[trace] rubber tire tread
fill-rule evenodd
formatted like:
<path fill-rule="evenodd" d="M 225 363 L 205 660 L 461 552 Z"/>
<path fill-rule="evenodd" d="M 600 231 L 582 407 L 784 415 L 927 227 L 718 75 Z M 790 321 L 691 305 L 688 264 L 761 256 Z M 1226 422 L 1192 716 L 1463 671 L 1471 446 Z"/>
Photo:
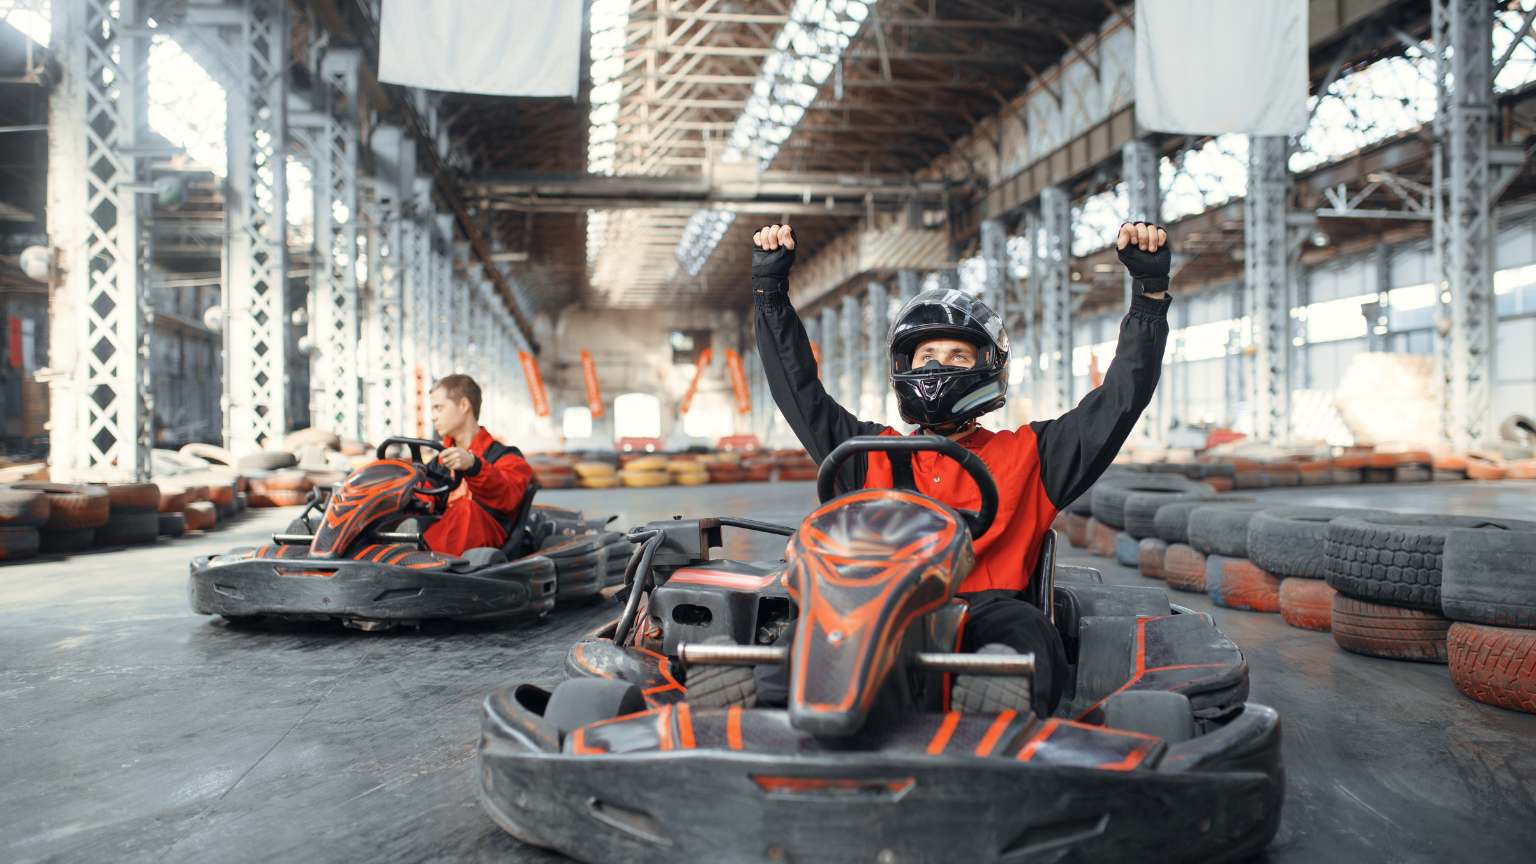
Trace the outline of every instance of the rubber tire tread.
<path fill-rule="evenodd" d="M 61 530 L 94 529 L 106 523 L 110 510 L 110 502 L 106 488 L 100 485 L 74 485 L 43 483 L 36 486 L 47 494 L 49 501 L 49 516 L 44 528 Z M 20 484 L 18 488 L 30 488 Z"/>
<path fill-rule="evenodd" d="M 159 522 L 157 509 L 151 508 L 113 511 L 105 524 L 96 530 L 95 542 L 97 546 L 143 545 L 155 542 L 159 535 Z"/>
<path fill-rule="evenodd" d="M 1323 581 L 1299 577 L 1289 577 L 1282 580 L 1279 592 L 1280 613 L 1285 623 L 1295 628 L 1324 632 L 1331 631 L 1332 611 L 1332 601 L 1337 592 Z"/>
<path fill-rule="evenodd" d="M 180 512 L 163 512 L 157 514 L 159 536 L 172 537 L 182 537 L 186 531 L 185 515 Z"/>
<path fill-rule="evenodd" d="M 1442 553 L 1447 535 L 1455 529 L 1536 530 L 1536 523 L 1438 514 L 1386 514 L 1377 516 L 1343 517 L 1330 522 L 1326 535 L 1327 581 L 1333 588 L 1350 597 L 1438 613 L 1441 609 Z"/>
<path fill-rule="evenodd" d="M 94 547 L 96 528 L 64 528 L 62 529 L 43 529 L 40 533 L 40 551 L 47 553 L 72 553 L 84 551 Z"/>
<path fill-rule="evenodd" d="M 11 525 L 0 525 L 0 562 L 26 559 L 35 556 L 40 548 L 40 536 L 37 528 L 29 526 Z"/>
<path fill-rule="evenodd" d="M 1117 529 L 1125 529 L 1125 503 L 1129 495 L 1144 492 L 1178 492 L 1201 491 L 1195 487 L 1202 485 L 1181 476 L 1158 474 L 1149 474 L 1128 479 L 1122 482 L 1096 485 L 1092 492 L 1091 507 L 1094 518 Z"/>
<path fill-rule="evenodd" d="M 1096 519 L 1090 518 L 1087 528 L 1087 548 L 1089 553 L 1098 557 L 1113 558 L 1115 554 L 1115 538 L 1118 532 Z"/>
<path fill-rule="evenodd" d="M 1155 519 L 1157 513 L 1163 505 L 1177 501 L 1206 499 L 1212 496 L 1208 493 L 1188 492 L 1161 493 L 1157 492 L 1138 492 L 1127 496 L 1124 506 L 1124 530 L 1138 540 L 1150 537 L 1159 537 Z"/>
<path fill-rule="evenodd" d="M 1268 509 L 1253 516 L 1248 529 L 1248 558 L 1265 570 L 1281 577 L 1323 579 L 1327 571 L 1327 560 L 1324 550 L 1328 523 L 1333 519 L 1345 516 L 1388 515 L 1382 511 L 1347 508 L 1311 507 L 1301 506 Z"/>
<path fill-rule="evenodd" d="M 1500 627 L 1536 629 L 1536 573 L 1531 562 L 1536 561 L 1536 532 L 1496 532 L 1472 530 L 1449 532 L 1443 548 L 1441 599 L 1443 614 L 1454 620 Z"/>
<path fill-rule="evenodd" d="M 113 511 L 128 510 L 154 510 L 158 508 L 161 496 L 159 487 L 152 483 L 113 483 L 106 485 L 110 507 Z"/>
<path fill-rule="evenodd" d="M 49 519 L 50 505 L 48 495 L 40 491 L 15 489 L 0 487 L 0 527 L 35 528 L 45 525 Z"/>
<path fill-rule="evenodd" d="M 755 705 L 757 693 L 754 669 L 748 666 L 706 665 L 688 666 L 686 698 L 691 707 L 703 709 L 717 709 L 735 706 L 748 707 Z"/>
<path fill-rule="evenodd" d="M 950 697 L 951 709 L 962 713 L 977 714 L 999 714 L 1005 711 L 1012 711 L 1025 716 L 1032 711 L 1034 700 L 1031 681 L 1020 677 L 960 674 L 954 677 Z M 982 654 L 1016 654 L 1012 647 L 993 643 L 983 646 L 975 653 Z"/>
<path fill-rule="evenodd" d="M 1248 558 L 1248 525 L 1255 514 L 1264 508 L 1259 503 L 1233 505 L 1223 501 L 1211 506 L 1199 507 L 1190 512 L 1187 531 L 1189 545 L 1208 555 L 1214 554 L 1235 558 Z"/>
<path fill-rule="evenodd" d="M 1502 708 L 1536 714 L 1536 631 L 1458 622 L 1452 625 L 1447 634 L 1449 673 L 1454 684 L 1468 698 Z"/>
<path fill-rule="evenodd" d="M 1334 640 L 1342 648 L 1353 653 L 1390 659 L 1445 664 L 1447 660 L 1447 632 L 1452 622 L 1436 614 L 1361 600 L 1339 593 L 1333 600 L 1331 620 Z"/>
<path fill-rule="evenodd" d="M 1160 579 L 1165 579 L 1164 567 L 1168 544 L 1160 539 L 1153 537 L 1147 537 L 1138 542 L 1138 561 L 1137 566 L 1141 574 L 1147 578 Z"/>

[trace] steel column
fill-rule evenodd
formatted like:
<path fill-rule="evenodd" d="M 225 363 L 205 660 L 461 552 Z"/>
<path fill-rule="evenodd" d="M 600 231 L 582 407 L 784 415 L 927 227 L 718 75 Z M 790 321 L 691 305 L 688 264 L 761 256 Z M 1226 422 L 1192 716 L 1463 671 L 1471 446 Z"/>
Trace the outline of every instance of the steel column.
<path fill-rule="evenodd" d="M 1049 380 L 1042 415 L 1048 417 L 1056 416 L 1073 407 L 1074 384 L 1072 366 L 1073 338 L 1071 330 L 1072 314 L 1070 267 L 1071 217 L 1070 199 L 1065 189 L 1054 186 L 1042 189 L 1040 199 L 1042 244 L 1036 259 L 1042 300 L 1042 350 Z"/>
<path fill-rule="evenodd" d="M 1038 288 L 1042 273 L 1039 256 L 1043 248 L 1039 215 L 1033 208 L 1023 214 L 1023 234 L 1027 244 L 1028 272 L 1026 278 L 1010 282 L 1011 298 L 1009 304 L 1009 315 L 1005 320 L 1008 326 L 1013 347 L 1013 356 L 1024 359 L 1022 379 L 1010 396 L 1010 424 L 1015 426 L 1032 418 L 1039 404 L 1038 384 L 1041 359 L 1040 330 L 1038 323 Z"/>
<path fill-rule="evenodd" d="M 228 167 L 226 207 L 226 250 L 227 270 L 224 325 L 226 352 L 225 446 L 237 453 L 257 449 L 287 433 L 286 385 L 288 328 L 286 191 L 285 162 L 287 147 L 287 72 L 290 42 L 285 0 L 243 0 L 244 19 L 237 63 L 245 79 L 228 91 Z"/>
<path fill-rule="evenodd" d="M 820 312 L 820 375 L 823 386 L 834 400 L 838 400 L 840 395 L 842 366 L 840 351 L 836 343 L 839 341 L 838 312 L 836 307 L 830 303 Z"/>
<path fill-rule="evenodd" d="M 886 415 L 886 395 L 890 390 L 889 383 L 890 361 L 885 349 L 889 324 L 889 300 L 886 286 L 879 282 L 870 282 L 867 287 L 867 327 L 862 370 L 855 373 L 862 384 L 862 398 L 859 405 L 859 416 L 864 419 L 884 422 Z"/>
<path fill-rule="evenodd" d="M 863 376 L 859 374 L 858 367 L 863 358 L 861 343 L 863 324 L 861 304 L 856 296 L 849 294 L 842 298 L 841 320 L 842 328 L 839 350 L 841 365 L 839 371 L 840 401 L 849 411 L 859 412 L 862 402 L 862 384 Z"/>
<path fill-rule="evenodd" d="M 1245 260 L 1247 305 L 1255 354 L 1250 382 L 1254 435 L 1261 440 L 1276 441 L 1290 437 L 1290 411 L 1289 356 L 1290 348 L 1289 262 L 1286 215 L 1291 182 L 1287 165 L 1289 141 L 1283 136 L 1253 136 L 1250 141 L 1248 197 L 1245 206 Z"/>
<path fill-rule="evenodd" d="M 1135 138 L 1124 143 L 1121 148 L 1122 162 L 1122 174 L 1126 188 L 1128 208 L 1127 221 L 1160 222 L 1161 205 L 1160 182 L 1160 157 L 1153 143 L 1148 138 Z M 1125 304 L 1129 309 L 1133 289 L 1131 277 L 1127 273 L 1124 279 Z"/>
<path fill-rule="evenodd" d="M 367 204 L 369 257 L 368 274 L 369 289 L 365 311 L 364 327 L 368 341 L 366 379 L 366 427 L 369 439 L 375 441 L 404 432 L 403 385 L 400 373 L 402 276 L 399 258 L 401 243 L 402 202 L 395 183 L 387 179 L 377 179 L 372 183 L 373 194 Z M 384 130 L 375 133 L 376 142 Z"/>
<path fill-rule="evenodd" d="M 145 168 L 134 154 L 146 118 L 145 77 L 148 38 L 129 34 L 141 25 L 138 0 L 54 0 L 52 46 L 63 77 L 49 99 L 48 228 L 60 281 L 50 300 L 50 469 L 53 479 L 133 480 L 149 477 L 153 409 L 149 386 L 150 334 L 148 307 L 149 205 L 138 200 L 135 186 Z"/>
<path fill-rule="evenodd" d="M 1435 16 L 1451 55 L 1438 63 L 1441 92 L 1449 91 L 1437 143 L 1443 157 L 1440 177 L 1447 188 L 1434 198 L 1437 209 L 1449 208 L 1441 234 L 1451 308 L 1452 438 L 1461 449 L 1477 445 L 1491 432 L 1491 386 L 1496 320 L 1493 286 L 1493 225 L 1490 200 L 1489 149 L 1492 126 L 1492 67 L 1491 44 L 1492 12 L 1488 4 L 1474 0 L 1434 0 Z"/>
<path fill-rule="evenodd" d="M 1006 225 L 1001 219 L 988 219 L 980 224 L 980 252 L 985 268 L 982 301 L 1005 321 L 1007 313 L 1006 304 L 1009 283 L 1007 246 L 1008 234 Z"/>
<path fill-rule="evenodd" d="M 354 49 L 328 50 L 320 65 L 319 98 L 323 121 L 317 142 L 315 189 L 315 231 L 317 266 L 312 277 L 314 317 L 312 328 L 317 348 L 311 370 L 312 389 L 320 398 L 310 411 L 315 424 L 348 438 L 362 438 L 362 407 L 359 360 L 358 293 L 356 261 L 359 208 L 357 185 L 359 135 L 357 121 L 359 108 L 356 102 L 359 55 Z"/>
<path fill-rule="evenodd" d="M 897 298 L 898 307 L 903 306 L 912 299 L 921 291 L 922 275 L 913 270 L 902 270 L 897 273 Z"/>

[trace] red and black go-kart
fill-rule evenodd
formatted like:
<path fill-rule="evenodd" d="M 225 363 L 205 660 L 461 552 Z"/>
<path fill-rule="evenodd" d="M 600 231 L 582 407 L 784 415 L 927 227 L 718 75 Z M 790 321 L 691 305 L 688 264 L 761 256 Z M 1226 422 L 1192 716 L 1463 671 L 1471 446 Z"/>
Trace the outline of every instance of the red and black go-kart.
<path fill-rule="evenodd" d="M 1226 861 L 1263 849 L 1278 827 L 1283 788 L 1278 716 L 1268 707 L 1246 702 L 1249 678 L 1242 654 L 1206 617 L 1171 605 L 1160 589 L 1102 585 L 1095 570 L 1055 568 L 1052 535 L 1033 583 L 1067 644 L 1070 696 L 1054 717 L 1036 717 L 1029 708 L 1031 655 L 956 652 L 966 608 L 953 595 L 973 563 L 972 537 L 984 535 L 996 513 L 997 491 L 981 460 L 946 439 L 885 437 L 845 441 L 821 466 L 817 488 L 824 503 L 795 530 L 724 518 L 652 523 L 630 533 L 640 544 L 630 565 L 631 591 L 623 615 L 569 652 L 566 680 L 551 693 L 528 683 L 492 693 L 485 701 L 478 776 L 481 801 L 498 824 L 523 841 L 588 861 Z M 934 450 L 960 462 L 983 492 L 980 512 L 957 511 L 910 490 L 864 490 L 832 498 L 837 468 L 855 452 Z M 709 559 L 725 526 L 792 534 L 783 563 L 744 563 Z M 788 663 L 788 708 L 756 705 L 751 666 Z M 790 645 L 774 644 L 796 618 Z"/>
<path fill-rule="evenodd" d="M 605 523 L 557 507 L 547 513 L 531 504 L 538 487 L 530 487 L 513 519 L 508 541 L 502 548 L 475 548 L 456 556 L 426 550 L 420 534 L 441 514 L 461 478 L 422 458 L 423 449 L 441 449 L 439 443 L 415 438 L 389 438 L 378 447 L 377 460 L 356 470 L 326 498 L 322 511 L 316 500 L 270 544 L 192 560 L 190 592 L 193 611 L 241 622 L 269 616 L 287 619 L 333 619 L 358 629 L 377 630 L 438 619 L 487 620 L 542 616 L 559 601 L 592 598 L 621 581 L 631 547 L 624 535 L 603 529 Z M 409 451 L 409 459 L 386 458 L 395 447 Z"/>

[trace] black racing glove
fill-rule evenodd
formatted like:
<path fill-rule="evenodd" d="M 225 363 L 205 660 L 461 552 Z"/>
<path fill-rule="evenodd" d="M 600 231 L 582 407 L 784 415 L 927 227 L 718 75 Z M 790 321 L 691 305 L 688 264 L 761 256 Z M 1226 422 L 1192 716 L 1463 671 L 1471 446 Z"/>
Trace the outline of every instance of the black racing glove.
<path fill-rule="evenodd" d="M 776 291 L 788 290 L 788 276 L 795 260 L 795 250 L 782 245 L 778 249 L 766 251 L 753 244 L 751 273 L 753 292 Z"/>
<path fill-rule="evenodd" d="M 1155 252 L 1147 252 L 1132 244 L 1117 250 L 1119 259 L 1131 276 L 1137 293 L 1145 294 L 1166 291 L 1169 286 L 1169 276 L 1171 265 L 1171 243 L 1166 242 Z"/>

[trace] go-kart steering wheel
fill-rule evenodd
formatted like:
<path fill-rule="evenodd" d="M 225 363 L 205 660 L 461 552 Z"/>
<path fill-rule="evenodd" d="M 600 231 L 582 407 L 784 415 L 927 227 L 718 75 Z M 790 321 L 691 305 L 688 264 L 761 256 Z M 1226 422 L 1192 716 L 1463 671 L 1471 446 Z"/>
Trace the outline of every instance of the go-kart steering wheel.
<path fill-rule="evenodd" d="M 904 436 L 875 435 L 853 437 L 838 445 L 822 462 L 817 476 L 817 493 L 822 504 L 836 497 L 835 484 L 839 470 L 848 459 L 857 454 L 872 452 L 897 453 L 936 452 L 956 461 L 977 484 L 982 499 L 979 511 L 957 509 L 958 514 L 966 521 L 973 540 L 981 538 L 990 529 L 996 516 L 999 497 L 996 485 L 986 465 L 973 453 L 948 438 L 930 435 Z"/>
<path fill-rule="evenodd" d="M 413 462 L 422 466 L 424 470 L 413 491 L 421 495 L 434 498 L 447 495 L 459 486 L 462 481 L 462 476 L 456 473 L 450 473 L 445 479 L 440 472 L 448 471 L 434 461 L 429 463 L 424 460 L 422 454 L 423 447 L 439 452 L 445 449 L 441 443 L 425 439 L 406 437 L 390 437 L 383 440 L 376 449 L 376 458 L 386 460 L 388 449 L 393 445 L 404 445 L 409 449 Z M 428 485 L 427 480 L 435 481 Z"/>

